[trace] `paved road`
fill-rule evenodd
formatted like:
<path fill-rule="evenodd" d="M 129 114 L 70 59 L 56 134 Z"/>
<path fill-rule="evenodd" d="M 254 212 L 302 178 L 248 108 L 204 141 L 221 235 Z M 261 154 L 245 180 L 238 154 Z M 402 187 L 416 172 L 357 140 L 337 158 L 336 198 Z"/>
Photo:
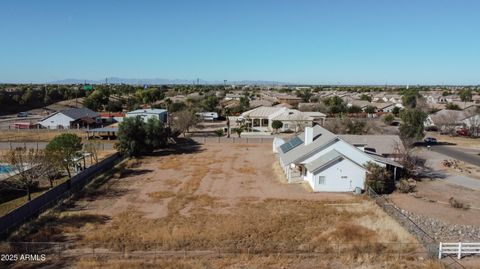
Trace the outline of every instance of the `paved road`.
<path fill-rule="evenodd" d="M 431 147 L 431 150 L 435 152 L 440 153 L 449 157 L 475 165 L 480 166 L 480 156 L 478 155 L 479 151 L 471 151 L 473 150 L 464 151 L 460 148 L 452 146 L 448 146 L 436 145 Z"/>
<path fill-rule="evenodd" d="M 444 160 L 452 157 L 446 155 L 433 150 L 433 146 L 430 151 L 424 148 L 422 148 L 418 151 L 418 155 L 427 160 L 425 165 L 431 169 L 431 173 L 425 174 L 429 177 L 435 178 L 442 181 L 475 190 L 480 190 L 480 179 L 469 177 L 465 175 L 456 174 L 445 171 L 445 169 L 441 163 Z"/>

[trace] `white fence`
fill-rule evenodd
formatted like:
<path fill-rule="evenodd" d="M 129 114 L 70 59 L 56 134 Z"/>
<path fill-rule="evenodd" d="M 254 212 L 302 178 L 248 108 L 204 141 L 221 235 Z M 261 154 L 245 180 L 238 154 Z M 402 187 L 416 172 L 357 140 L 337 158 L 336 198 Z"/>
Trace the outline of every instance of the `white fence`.
<path fill-rule="evenodd" d="M 444 243 L 440 242 L 439 247 L 438 258 L 441 259 L 443 255 L 454 254 L 456 254 L 458 259 L 462 259 L 462 255 L 473 254 L 480 254 L 480 243 L 461 243 L 463 242 L 455 243 Z"/>

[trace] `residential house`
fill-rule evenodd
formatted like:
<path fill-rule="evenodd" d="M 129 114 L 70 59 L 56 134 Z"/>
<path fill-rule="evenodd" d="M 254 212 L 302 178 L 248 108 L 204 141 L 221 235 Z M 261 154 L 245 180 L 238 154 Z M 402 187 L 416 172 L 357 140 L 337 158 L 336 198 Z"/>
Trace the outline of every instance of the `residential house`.
<path fill-rule="evenodd" d="M 160 120 L 161 122 L 166 123 L 168 115 L 168 111 L 164 109 L 139 109 L 137 110 L 131 111 L 126 113 L 126 117 L 128 118 L 133 117 L 140 117 L 145 121 L 146 121 L 151 118 L 156 118 Z"/>
<path fill-rule="evenodd" d="M 443 131 L 450 129 L 450 130 L 454 129 L 459 128 L 463 125 L 462 120 L 466 118 L 469 115 L 465 111 L 444 109 L 432 114 L 428 115 L 424 123 L 425 128 L 430 128 L 435 127 Z"/>
<path fill-rule="evenodd" d="M 358 189 L 365 189 L 365 184 L 366 176 L 368 172 L 366 166 L 370 162 L 380 165 L 390 171 L 392 176 L 392 184 L 400 175 L 403 167 L 398 163 L 382 154 L 393 154 L 393 147 L 400 139 L 382 139 L 383 135 L 374 139 L 370 137 L 363 139 L 350 136 L 340 136 L 332 133 L 322 127 L 317 125 L 317 126 L 305 128 L 305 132 L 284 143 L 277 148 L 280 165 L 287 178 L 288 182 L 299 182 L 304 181 L 308 183 L 315 192 L 349 192 Z M 378 153 L 377 148 L 381 149 Z"/>
<path fill-rule="evenodd" d="M 240 120 L 244 120 L 247 130 L 259 132 L 273 132 L 272 122 L 276 120 L 283 122 L 283 127 L 278 131 L 299 131 L 306 126 L 312 126 L 317 123 L 320 124 L 324 124 L 326 116 L 325 114 L 318 112 L 302 112 L 298 110 L 281 107 L 266 107 L 262 106 L 242 113 Z"/>
<path fill-rule="evenodd" d="M 101 122 L 99 114 L 87 108 L 71 108 L 73 109 L 62 110 L 54 113 L 42 119 L 38 123 L 43 127 L 49 129 L 61 129 L 82 128 L 91 127 L 95 126 Z"/>

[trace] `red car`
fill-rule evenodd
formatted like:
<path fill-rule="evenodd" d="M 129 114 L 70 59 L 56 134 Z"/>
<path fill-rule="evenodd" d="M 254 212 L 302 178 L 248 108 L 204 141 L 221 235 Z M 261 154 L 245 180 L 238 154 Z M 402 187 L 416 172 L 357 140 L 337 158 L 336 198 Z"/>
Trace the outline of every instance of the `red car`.
<path fill-rule="evenodd" d="M 462 136 L 468 136 L 470 135 L 468 130 L 463 128 L 458 130 L 457 131 L 457 135 Z"/>

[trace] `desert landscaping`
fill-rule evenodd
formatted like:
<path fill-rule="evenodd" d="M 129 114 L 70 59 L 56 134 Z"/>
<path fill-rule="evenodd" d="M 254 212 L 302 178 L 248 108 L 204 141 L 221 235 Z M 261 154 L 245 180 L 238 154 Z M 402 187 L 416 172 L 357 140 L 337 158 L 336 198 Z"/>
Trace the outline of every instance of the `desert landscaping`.
<path fill-rule="evenodd" d="M 69 266 L 76 268 L 152 268 L 247 268 L 252 265 L 262 268 L 297 267 L 350 268 L 354 266 L 401 268 L 440 268 L 438 264 L 426 259 L 426 254 L 417 240 L 372 202 L 365 198 L 343 193 L 313 193 L 304 184 L 287 184 L 278 168 L 269 143 L 259 144 L 210 143 L 203 145 L 177 145 L 151 156 L 124 161 L 108 174 L 98 178 L 80 194 L 70 201 L 42 215 L 33 225 L 20 230 L 10 238 L 16 241 L 49 242 L 65 242 L 55 257 L 72 257 L 72 259 L 57 259 L 52 256 L 46 260 L 45 264 Z M 25 264 L 17 263 L 15 268 L 24 268 Z M 93 245 L 97 254 L 89 253 Z M 139 254 L 143 259 L 137 259 Z"/>

